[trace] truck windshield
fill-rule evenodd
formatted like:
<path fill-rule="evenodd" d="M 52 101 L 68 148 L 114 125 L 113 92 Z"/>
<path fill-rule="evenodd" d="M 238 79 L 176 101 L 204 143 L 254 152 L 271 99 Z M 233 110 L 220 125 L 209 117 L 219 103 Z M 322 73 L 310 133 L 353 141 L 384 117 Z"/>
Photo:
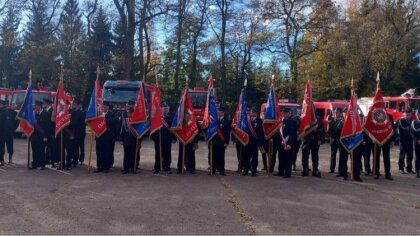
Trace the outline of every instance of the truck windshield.
<path fill-rule="evenodd" d="M 189 93 L 190 98 L 193 106 L 193 108 L 197 109 L 198 108 L 205 108 L 206 101 L 207 97 L 207 93 L 206 92 L 200 93 L 191 93 L 193 92 Z"/>
<path fill-rule="evenodd" d="M 136 101 L 137 100 L 139 88 L 119 88 L 105 87 L 103 91 L 103 97 L 104 101 L 106 101 L 114 103 L 125 103 L 129 101 L 130 100 Z"/>
<path fill-rule="evenodd" d="M 409 102 L 409 107 L 413 110 L 415 110 L 420 109 L 420 99 L 410 99 Z"/>
<path fill-rule="evenodd" d="M 12 95 L 11 104 L 11 106 L 13 106 L 17 108 L 18 110 L 21 107 L 24 101 L 25 95 L 27 93 L 23 92 L 17 92 Z M 51 99 L 51 95 L 47 93 L 37 93 L 33 92 L 33 106 L 36 100 L 37 101 L 43 101 L 45 97 Z"/>

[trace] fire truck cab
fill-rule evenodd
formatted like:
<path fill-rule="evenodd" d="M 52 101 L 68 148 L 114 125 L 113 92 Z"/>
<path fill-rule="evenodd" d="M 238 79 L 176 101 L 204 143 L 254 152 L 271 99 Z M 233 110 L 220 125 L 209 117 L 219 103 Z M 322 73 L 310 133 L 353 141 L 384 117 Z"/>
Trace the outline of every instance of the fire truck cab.
<path fill-rule="evenodd" d="M 195 115 L 199 125 L 201 126 L 201 125 L 203 121 L 204 113 L 207 97 L 207 92 L 205 88 L 201 87 L 196 87 L 193 89 L 188 91 L 192 104 L 193 108 L 193 114 Z M 215 99 L 217 100 L 217 98 L 215 95 Z"/>
<path fill-rule="evenodd" d="M 13 94 L 13 90 L 5 88 L 0 88 L 0 99 L 3 100 L 8 100 L 10 102 L 12 94 Z"/>
<path fill-rule="evenodd" d="M 298 115 L 300 116 L 301 109 L 302 109 L 300 105 L 296 103 L 296 100 L 290 99 L 278 99 L 278 105 L 282 113 L 285 108 L 289 108 L 291 111 L 292 116 L 296 116 Z M 260 117 L 262 120 L 264 116 L 264 112 L 266 107 L 266 103 L 264 103 L 261 105 L 260 112 Z"/>
<path fill-rule="evenodd" d="M 404 112 L 408 110 L 411 110 L 412 114 L 412 119 L 415 119 L 415 111 L 420 108 L 420 96 L 415 96 L 417 97 L 383 97 L 385 104 L 387 114 L 393 118 L 394 122 L 396 122 L 403 117 L 403 112 Z"/>

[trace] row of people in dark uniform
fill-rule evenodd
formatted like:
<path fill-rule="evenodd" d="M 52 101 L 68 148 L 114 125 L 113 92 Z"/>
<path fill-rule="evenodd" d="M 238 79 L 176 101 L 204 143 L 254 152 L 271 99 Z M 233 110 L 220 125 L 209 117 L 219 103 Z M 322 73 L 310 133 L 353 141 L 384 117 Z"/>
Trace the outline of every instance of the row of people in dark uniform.
<path fill-rule="evenodd" d="M 301 176 L 307 176 L 311 173 L 315 177 L 322 177 L 319 168 L 319 148 L 325 139 L 323 123 L 321 118 L 317 116 L 317 126 L 302 140 L 298 139 L 299 116 L 292 116 L 290 109 L 283 109 L 283 123 L 280 129 L 273 135 L 270 150 L 270 162 L 267 166 L 267 154 L 269 141 L 264 138 L 262 123 L 262 118 L 256 108 L 252 108 L 247 111 L 249 143 L 244 147 L 230 132 L 231 123 L 225 113 L 225 108 L 221 105 L 218 109 L 218 131 L 211 143 L 212 147 L 212 158 L 211 162 L 213 174 L 217 172 L 221 175 L 225 175 L 225 151 L 231 138 L 236 147 L 238 162 L 237 172 L 246 175 L 257 176 L 258 152 L 262 153 L 263 170 L 268 170 L 272 174 L 278 160 L 276 176 L 291 177 L 292 170 L 296 172 L 296 162 L 300 146 L 302 151 L 302 169 Z M 69 125 L 62 130 L 64 142 L 64 150 L 60 148 L 60 134 L 55 137 L 55 124 L 52 118 L 52 102 L 46 98 L 43 102 L 35 101 L 35 127 L 31 140 L 31 144 L 33 152 L 33 160 L 31 168 L 45 168 L 46 163 L 56 168 L 60 161 L 60 150 L 65 157 L 64 165 L 67 170 L 84 163 L 84 142 L 86 134 L 85 114 L 80 103 L 77 99 L 73 102 L 70 111 L 71 116 Z M 418 120 L 410 120 L 410 112 L 406 111 L 403 118 L 398 121 L 395 128 L 397 134 L 382 146 L 375 145 L 365 132 L 362 144 L 354 150 L 352 168 L 354 180 L 361 181 L 361 173 L 364 167 L 365 176 L 373 174 L 376 180 L 380 175 L 380 155 L 382 151 L 386 179 L 392 180 L 390 169 L 390 147 L 398 136 L 400 148 L 399 169 L 402 174 L 408 173 L 415 174 L 419 177 L 420 141 L 420 111 L 416 110 Z M 134 172 L 139 168 L 141 140 L 137 140 L 136 135 L 129 125 L 134 108 L 135 102 L 129 101 L 124 112 L 119 117 L 105 101 L 103 107 L 107 128 L 104 134 L 96 138 L 97 168 L 95 172 L 109 172 L 114 163 L 114 149 L 117 136 L 121 138 L 124 151 L 123 174 Z M 168 104 L 162 102 L 161 107 L 163 121 L 163 126 L 151 136 L 155 149 L 155 158 L 153 173 L 170 172 L 172 159 L 171 154 L 172 144 L 176 141 L 176 137 L 170 130 L 171 118 Z M 330 169 L 329 173 L 335 173 L 337 164 L 335 158 L 339 153 L 338 176 L 348 180 L 348 153 L 339 140 L 344 121 L 344 111 L 338 107 L 328 119 L 327 132 L 330 138 L 331 152 Z M 15 111 L 7 108 L 6 102 L 0 102 L 0 123 L 2 130 L 12 130 L 8 132 L 1 132 L 0 163 L 4 165 L 3 159 L 5 143 L 10 143 L 10 137 L 9 133 L 13 134 L 18 124 Z M 183 144 L 179 142 L 179 150 L 177 166 L 177 173 L 181 173 L 184 168 L 191 174 L 195 174 L 195 152 L 198 148 L 198 134 L 191 143 L 185 145 L 185 163 L 183 163 Z M 13 145 L 7 144 L 10 162 L 12 161 Z M 415 171 L 412 170 L 413 150 L 416 154 Z M 373 162 L 374 169 L 370 167 L 372 154 L 376 155 Z M 187 123 L 190 114 L 186 113 L 184 118 Z M 312 170 L 309 166 L 309 156 L 311 156 Z"/>

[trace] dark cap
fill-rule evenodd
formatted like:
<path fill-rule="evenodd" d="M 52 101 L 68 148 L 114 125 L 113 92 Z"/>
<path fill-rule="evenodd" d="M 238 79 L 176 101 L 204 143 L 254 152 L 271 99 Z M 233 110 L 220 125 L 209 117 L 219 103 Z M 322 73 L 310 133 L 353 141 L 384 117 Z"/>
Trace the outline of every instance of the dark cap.
<path fill-rule="evenodd" d="M 282 108 L 283 112 L 287 113 L 285 112 L 289 112 L 292 110 L 288 107 L 284 107 L 283 110 Z"/>
<path fill-rule="evenodd" d="M 335 108 L 334 112 L 337 112 L 342 113 L 343 112 L 342 108 L 336 107 L 338 108 Z"/>
<path fill-rule="evenodd" d="M 107 101 L 103 101 L 103 105 L 105 106 L 109 106 L 111 104 Z"/>
<path fill-rule="evenodd" d="M 163 108 L 169 108 L 169 105 L 165 102 L 164 102 L 160 104 L 160 107 Z"/>
<path fill-rule="evenodd" d="M 48 104 L 52 104 L 52 103 L 51 99 L 47 98 L 45 98 L 44 97 L 43 102 Z"/>
<path fill-rule="evenodd" d="M 129 105 L 135 105 L 135 101 L 131 100 L 130 100 L 126 103 Z"/>
<path fill-rule="evenodd" d="M 218 111 L 221 112 L 225 112 L 225 107 L 221 106 L 219 106 Z"/>
<path fill-rule="evenodd" d="M 36 102 L 35 100 L 35 105 L 38 106 L 42 106 L 43 104 L 43 102 L 39 100 L 37 100 Z"/>
<path fill-rule="evenodd" d="M 252 107 L 251 110 L 251 112 L 256 113 L 258 113 L 258 111 L 256 107 Z"/>

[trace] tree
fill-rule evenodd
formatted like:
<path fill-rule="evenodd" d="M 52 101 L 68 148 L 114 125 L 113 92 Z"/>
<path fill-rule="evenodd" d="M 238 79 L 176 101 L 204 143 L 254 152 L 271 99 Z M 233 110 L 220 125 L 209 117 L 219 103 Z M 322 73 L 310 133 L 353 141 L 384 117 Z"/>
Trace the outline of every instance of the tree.
<path fill-rule="evenodd" d="M 18 30 L 20 22 L 19 15 L 19 10 L 15 8 L 10 4 L 7 9 L 7 13 L 6 17 L 0 26 L 1 43 L 0 52 L 0 86 L 3 87 L 12 86 L 16 87 L 18 85 L 17 76 L 17 66 L 18 58 L 20 50 L 20 39 L 18 34 Z M 6 84 L 2 84 L 4 77 Z"/>

